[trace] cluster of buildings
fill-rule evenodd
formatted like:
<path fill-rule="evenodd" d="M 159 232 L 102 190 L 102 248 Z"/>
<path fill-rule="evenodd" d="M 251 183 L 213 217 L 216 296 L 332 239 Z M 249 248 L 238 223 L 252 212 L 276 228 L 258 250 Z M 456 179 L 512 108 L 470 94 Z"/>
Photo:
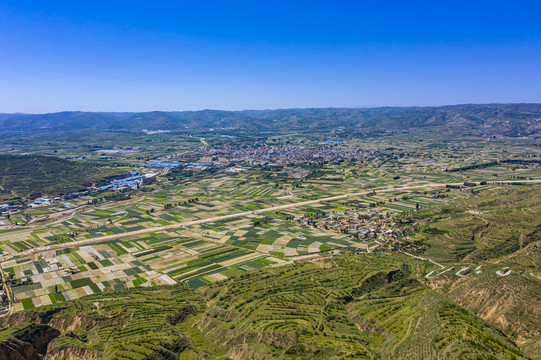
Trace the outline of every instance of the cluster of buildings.
<path fill-rule="evenodd" d="M 15 205 L 7 204 L 4 204 L 0 205 L 0 212 L 1 216 L 6 216 L 17 213 L 20 211 L 20 207 L 22 207 L 22 205 Z"/>
<path fill-rule="evenodd" d="M 238 166 L 233 166 L 235 167 L 228 168 L 226 171 L 226 173 L 239 173 L 247 170 L 250 168 L 245 168 Z"/>
<path fill-rule="evenodd" d="M 390 217 L 380 216 L 381 211 L 377 209 L 367 209 L 366 212 L 360 212 L 355 210 L 342 212 L 338 214 L 332 214 L 328 213 L 314 216 L 307 215 L 293 219 L 300 224 L 333 231 L 349 235 L 352 239 L 367 240 L 373 240 L 389 250 L 400 250 L 415 253 L 419 253 L 426 250 L 425 245 L 420 241 L 416 242 L 411 240 L 406 233 L 406 228 L 398 224 Z"/>
<path fill-rule="evenodd" d="M 133 176 L 125 178 L 112 180 L 111 184 L 98 188 L 101 190 L 108 190 L 119 191 L 139 189 L 143 185 L 152 183 L 156 181 L 157 173 L 148 173 L 140 174 L 136 172 L 132 172 L 129 174 Z"/>
<path fill-rule="evenodd" d="M 203 154 L 209 158 L 220 158 L 231 164 L 254 165 L 278 165 L 319 163 L 324 162 L 333 163 L 341 161 L 362 160 L 371 159 L 375 157 L 377 153 L 357 150 L 335 148 L 292 146 L 280 146 L 268 145 L 264 143 L 255 143 L 251 145 L 245 145 L 241 147 L 231 147 L 227 146 L 222 148 L 203 150 Z"/>
<path fill-rule="evenodd" d="M 143 167 L 152 168 L 173 168 L 184 164 L 183 162 L 179 162 L 161 161 L 154 161 L 154 162 L 147 164 L 143 165 Z"/>
<path fill-rule="evenodd" d="M 49 206 L 62 200 L 60 197 L 50 198 L 44 193 L 37 193 L 29 196 L 29 201 L 25 203 L 9 204 L 0 204 L 0 216 L 10 218 L 8 217 L 12 215 L 18 213 L 26 208 L 36 208 L 45 206 Z M 71 207 L 71 203 L 64 203 L 63 206 L 67 208 Z M 0 225 L 6 225 L 1 223 L 0 223 Z M 18 222 L 16 225 L 20 225 Z"/>
<path fill-rule="evenodd" d="M 355 210 L 341 212 L 337 214 L 327 213 L 313 216 L 309 215 L 295 218 L 293 219 L 300 224 L 334 231 L 350 235 L 353 238 L 361 239 L 370 238 L 374 238 L 385 233 L 391 235 L 394 231 L 394 227 L 395 223 L 386 218 L 379 217 L 380 210 L 374 209 L 368 209 L 365 214 Z"/>
<path fill-rule="evenodd" d="M 43 194 L 43 196 L 35 200 L 27 205 L 29 207 L 34 208 L 39 207 L 52 205 L 53 203 L 61 200 L 61 198 L 60 197 L 56 197 L 52 199 L 47 196 L 48 195 Z"/>
<path fill-rule="evenodd" d="M 34 208 L 51 205 L 56 202 L 61 201 L 61 197 L 49 198 L 45 193 L 37 193 L 29 196 L 29 202 L 26 204 L 4 204 L 0 205 L 0 215 L 5 216 L 17 213 L 24 208 Z"/>
<path fill-rule="evenodd" d="M 367 151 L 337 148 L 329 145 L 343 144 L 342 142 L 332 141 L 325 141 L 320 144 L 330 146 L 322 147 L 284 146 L 269 145 L 262 142 L 257 142 L 235 146 L 228 146 L 200 150 L 201 158 L 197 161 L 154 161 L 142 166 L 148 168 L 174 168 L 180 166 L 185 170 L 192 170 L 197 171 L 204 170 L 210 167 L 219 167 L 227 165 L 234 166 L 226 171 L 230 173 L 243 171 L 248 167 L 254 165 L 261 165 L 290 166 L 284 170 L 288 174 L 279 173 L 274 176 L 284 176 L 298 178 L 302 178 L 309 174 L 308 170 L 300 170 L 292 165 L 303 165 L 327 163 L 338 163 L 344 161 L 352 161 L 375 160 L 386 157 L 381 153 L 373 151 Z"/>
<path fill-rule="evenodd" d="M 140 174 L 136 172 L 131 172 L 131 173 L 111 179 L 109 185 L 103 186 L 96 188 L 94 183 L 88 183 L 82 184 L 82 186 L 88 188 L 77 192 L 72 192 L 61 197 L 60 196 L 52 198 L 48 197 L 48 195 L 42 192 L 39 192 L 29 195 L 27 203 L 9 204 L 0 204 L 0 216 L 5 217 L 17 213 L 26 208 L 34 208 L 46 206 L 49 206 L 67 199 L 90 194 L 90 192 L 110 190 L 116 192 L 141 188 L 145 184 L 149 184 L 155 182 L 156 180 L 157 173 L 146 173 Z M 65 208 L 71 208 L 71 203 L 65 202 L 61 205 Z"/>
<path fill-rule="evenodd" d="M 204 157 L 198 162 L 186 162 L 178 161 L 180 162 L 162 161 L 155 161 L 151 163 L 142 166 L 144 167 L 151 168 L 174 168 L 182 165 L 186 170 L 191 170 L 200 171 L 212 166 L 222 166 L 228 163 L 224 159 L 220 159 L 214 162 L 212 158 Z"/>

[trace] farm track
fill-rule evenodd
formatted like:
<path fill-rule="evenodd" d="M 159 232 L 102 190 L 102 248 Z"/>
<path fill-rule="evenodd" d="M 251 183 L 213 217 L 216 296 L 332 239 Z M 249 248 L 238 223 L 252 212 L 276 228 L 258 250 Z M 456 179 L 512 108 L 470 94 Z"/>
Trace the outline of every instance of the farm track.
<path fill-rule="evenodd" d="M 249 216 L 259 214 L 315 204 L 331 201 L 341 200 L 359 196 L 367 195 L 373 192 L 382 193 L 404 190 L 412 190 L 430 188 L 443 188 L 449 185 L 462 185 L 462 183 L 445 184 L 427 183 L 428 184 L 409 186 L 400 186 L 388 188 L 374 188 L 361 192 L 335 196 L 313 200 L 310 200 L 249 211 L 241 212 L 232 214 L 197 220 L 184 222 L 157 227 L 143 229 L 135 231 L 118 234 L 108 235 L 100 237 L 75 241 L 67 243 L 43 246 L 14 254 L 14 256 L 21 255 L 29 255 L 54 250 L 76 247 L 121 239 L 132 236 L 136 236 L 150 233 L 183 228 L 191 226 Z M 0 261 L 4 261 L 10 258 L 11 254 L 0 257 Z M 541 183 L 541 180 L 529 180 L 520 182 L 537 183 Z M 512 183 L 515 181 L 500 181 L 496 182 L 492 181 L 488 183 Z"/>
<path fill-rule="evenodd" d="M 0 265 L 0 276 L 2 277 L 3 287 L 5 289 L 8 300 L 8 311 L 4 314 L 0 315 L 0 317 L 5 317 L 9 315 L 14 312 L 16 311 L 14 311 L 13 300 L 12 302 L 13 296 L 11 286 L 7 286 L 7 277 L 2 267 Z"/>

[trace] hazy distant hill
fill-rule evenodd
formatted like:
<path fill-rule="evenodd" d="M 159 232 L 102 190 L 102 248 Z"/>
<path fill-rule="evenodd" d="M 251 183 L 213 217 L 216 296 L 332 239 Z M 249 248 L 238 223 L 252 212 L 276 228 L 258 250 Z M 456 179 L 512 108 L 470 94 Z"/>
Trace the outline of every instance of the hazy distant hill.
<path fill-rule="evenodd" d="M 250 116 L 262 119 L 272 120 L 275 126 L 281 126 L 295 128 L 321 128 L 342 126 L 351 127 L 358 130 L 367 129 L 406 129 L 438 126 L 456 132 L 470 132 L 478 134 L 516 136 L 536 134 L 541 132 L 541 104 L 489 104 L 487 105 L 460 105 L 437 107 L 388 107 L 357 109 L 338 109 L 334 108 L 318 109 L 292 109 L 265 111 L 246 111 Z"/>
<path fill-rule="evenodd" d="M 264 120 L 254 119 L 242 113 L 216 110 L 200 110 L 202 111 L 176 112 L 162 112 L 158 111 L 133 114 L 129 117 L 116 120 L 107 126 L 112 129 L 157 129 L 180 130 L 191 129 L 222 128 L 234 127 L 234 128 L 257 129 L 268 127 Z"/>
<path fill-rule="evenodd" d="M 16 131 L 54 130 L 65 130 L 82 129 L 94 127 L 106 127 L 111 123 L 130 116 L 129 113 L 108 113 L 76 112 L 63 112 L 44 114 L 0 114 L 0 129 Z"/>
<path fill-rule="evenodd" d="M 319 108 L 297 109 L 229 111 L 210 110 L 175 112 L 110 113 L 68 112 L 35 115 L 23 114 L 0 114 L 0 128 L 6 131 L 70 130 L 77 129 L 139 130 L 145 129 L 192 130 L 196 131 L 211 128 L 231 128 L 251 130 L 294 129 L 333 129 L 341 126 L 357 131 L 382 130 L 402 130 L 429 127 L 436 127 L 453 132 L 480 135 L 493 135 L 520 136 L 541 134 L 541 104 L 488 104 L 486 105 L 460 105 L 436 107 L 389 107 L 354 109 L 336 108 Z"/>

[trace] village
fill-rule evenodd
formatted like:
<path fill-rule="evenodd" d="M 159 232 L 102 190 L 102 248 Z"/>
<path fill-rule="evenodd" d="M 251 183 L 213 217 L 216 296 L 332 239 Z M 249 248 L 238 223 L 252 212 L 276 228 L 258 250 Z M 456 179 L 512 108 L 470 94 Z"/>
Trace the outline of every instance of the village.
<path fill-rule="evenodd" d="M 406 251 L 412 253 L 423 253 L 426 249 L 426 245 L 419 241 L 414 241 L 408 234 L 408 230 L 406 225 L 395 219 L 400 214 L 396 213 L 385 213 L 379 209 L 371 209 L 361 210 L 359 209 L 340 212 L 326 213 L 321 212 L 315 213 L 308 213 L 300 217 L 293 218 L 298 224 L 326 230 L 332 230 L 347 235 L 352 239 L 363 241 L 367 241 L 372 240 L 378 244 L 380 249 L 399 251 Z"/>
<path fill-rule="evenodd" d="M 361 161 L 371 159 L 377 159 L 384 155 L 371 151 L 354 150 L 328 147 L 280 146 L 268 145 L 264 143 L 256 142 L 252 144 L 247 144 L 240 147 L 226 146 L 221 148 L 207 149 L 201 150 L 203 155 L 210 158 L 214 158 L 219 157 L 231 164 L 248 165 L 277 165 L 300 164 L 306 165 L 322 163 L 334 163 L 344 161 Z M 328 142 L 324 144 L 341 144 L 338 142 Z"/>
<path fill-rule="evenodd" d="M 25 199 L 21 199 L 16 203 L 10 203 L 0 204 L 0 216 L 9 220 L 12 215 L 17 214 L 28 208 L 36 208 L 57 205 L 61 211 L 72 208 L 73 204 L 69 200 L 88 195 L 95 194 L 106 191 L 120 192 L 139 189 L 146 185 L 155 183 L 158 173 L 140 173 L 132 170 L 130 173 L 109 178 L 109 184 L 104 186 L 98 186 L 94 183 L 87 183 L 81 184 L 81 190 L 65 194 L 52 197 L 43 192 L 39 192 L 31 194 Z M 24 221 L 14 225 L 25 225 Z M 0 226 L 5 225 L 0 221 Z"/>

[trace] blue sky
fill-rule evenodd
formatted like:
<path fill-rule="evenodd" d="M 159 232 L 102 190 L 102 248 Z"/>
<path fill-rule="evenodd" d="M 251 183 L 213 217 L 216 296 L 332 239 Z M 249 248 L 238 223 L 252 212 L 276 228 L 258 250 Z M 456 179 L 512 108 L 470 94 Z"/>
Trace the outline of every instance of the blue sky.
<path fill-rule="evenodd" d="M 281 1 L 12 1 L 0 1 L 0 112 L 19 112 L 36 113 L 69 110 L 106 111 L 194 110 L 207 108 L 233 110 L 300 107 L 341 107 L 435 105 L 464 103 L 541 102 L 541 1 Z"/>

